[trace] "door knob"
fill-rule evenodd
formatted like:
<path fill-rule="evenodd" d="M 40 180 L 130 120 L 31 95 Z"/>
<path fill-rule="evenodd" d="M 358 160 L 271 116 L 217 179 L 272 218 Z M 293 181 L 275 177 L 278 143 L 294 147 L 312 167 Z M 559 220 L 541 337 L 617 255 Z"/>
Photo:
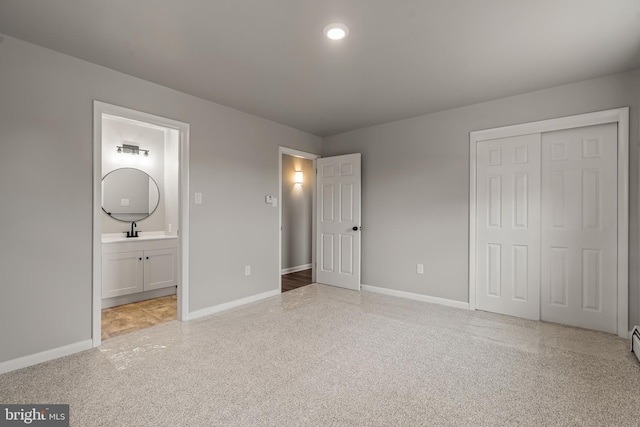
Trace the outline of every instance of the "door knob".
<path fill-rule="evenodd" d="M 354 231 L 358 231 L 360 228 L 361 227 L 355 226 L 351 229 Z"/>

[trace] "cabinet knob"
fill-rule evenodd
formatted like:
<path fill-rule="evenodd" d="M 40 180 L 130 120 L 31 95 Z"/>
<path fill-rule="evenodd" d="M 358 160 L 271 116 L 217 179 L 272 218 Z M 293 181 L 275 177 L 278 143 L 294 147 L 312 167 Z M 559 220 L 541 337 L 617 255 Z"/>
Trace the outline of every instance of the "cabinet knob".
<path fill-rule="evenodd" d="M 148 260 L 149 258 L 147 255 L 146 259 Z"/>
<path fill-rule="evenodd" d="M 142 260 L 141 256 L 139 259 L 140 260 Z"/>

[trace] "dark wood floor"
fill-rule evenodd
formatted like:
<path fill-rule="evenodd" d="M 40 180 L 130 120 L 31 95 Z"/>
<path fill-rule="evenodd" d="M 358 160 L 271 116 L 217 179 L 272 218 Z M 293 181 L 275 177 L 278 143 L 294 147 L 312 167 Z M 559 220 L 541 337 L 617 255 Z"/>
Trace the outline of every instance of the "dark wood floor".
<path fill-rule="evenodd" d="M 298 272 L 282 275 L 282 292 L 286 292 L 295 289 L 308 285 L 312 283 L 312 269 L 309 269 Z"/>

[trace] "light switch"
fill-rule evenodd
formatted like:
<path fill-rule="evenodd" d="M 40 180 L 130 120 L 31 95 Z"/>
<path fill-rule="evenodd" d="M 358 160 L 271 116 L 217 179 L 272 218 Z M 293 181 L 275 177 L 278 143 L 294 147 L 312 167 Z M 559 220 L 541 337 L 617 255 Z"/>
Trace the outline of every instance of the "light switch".
<path fill-rule="evenodd" d="M 195 204 L 202 204 L 202 193 L 195 193 L 195 199 L 194 197 Z"/>
<path fill-rule="evenodd" d="M 273 196 L 271 204 L 273 208 L 278 206 L 278 200 L 275 196 L 274 198 Z"/>
<path fill-rule="evenodd" d="M 424 274 L 424 265 L 422 264 L 417 264 L 417 266 L 416 270 L 417 274 Z"/>
<path fill-rule="evenodd" d="M 122 200 L 121 198 L 121 206 L 130 206 L 130 199 L 123 198 Z"/>
<path fill-rule="evenodd" d="M 270 204 L 274 203 L 273 202 L 274 196 L 270 195 L 266 195 L 265 198 L 265 203 Z"/>

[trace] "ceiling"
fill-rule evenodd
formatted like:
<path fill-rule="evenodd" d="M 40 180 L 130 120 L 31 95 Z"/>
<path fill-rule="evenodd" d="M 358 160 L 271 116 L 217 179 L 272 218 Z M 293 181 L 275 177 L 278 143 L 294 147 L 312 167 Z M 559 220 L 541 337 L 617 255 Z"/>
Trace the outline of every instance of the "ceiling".
<path fill-rule="evenodd" d="M 349 130 L 624 71 L 640 67 L 640 0 L 232 0 L 0 0 L 0 32 L 159 84 L 323 137 Z M 322 29 L 332 21 L 349 25 L 350 35 L 340 42 L 324 39 Z"/>

